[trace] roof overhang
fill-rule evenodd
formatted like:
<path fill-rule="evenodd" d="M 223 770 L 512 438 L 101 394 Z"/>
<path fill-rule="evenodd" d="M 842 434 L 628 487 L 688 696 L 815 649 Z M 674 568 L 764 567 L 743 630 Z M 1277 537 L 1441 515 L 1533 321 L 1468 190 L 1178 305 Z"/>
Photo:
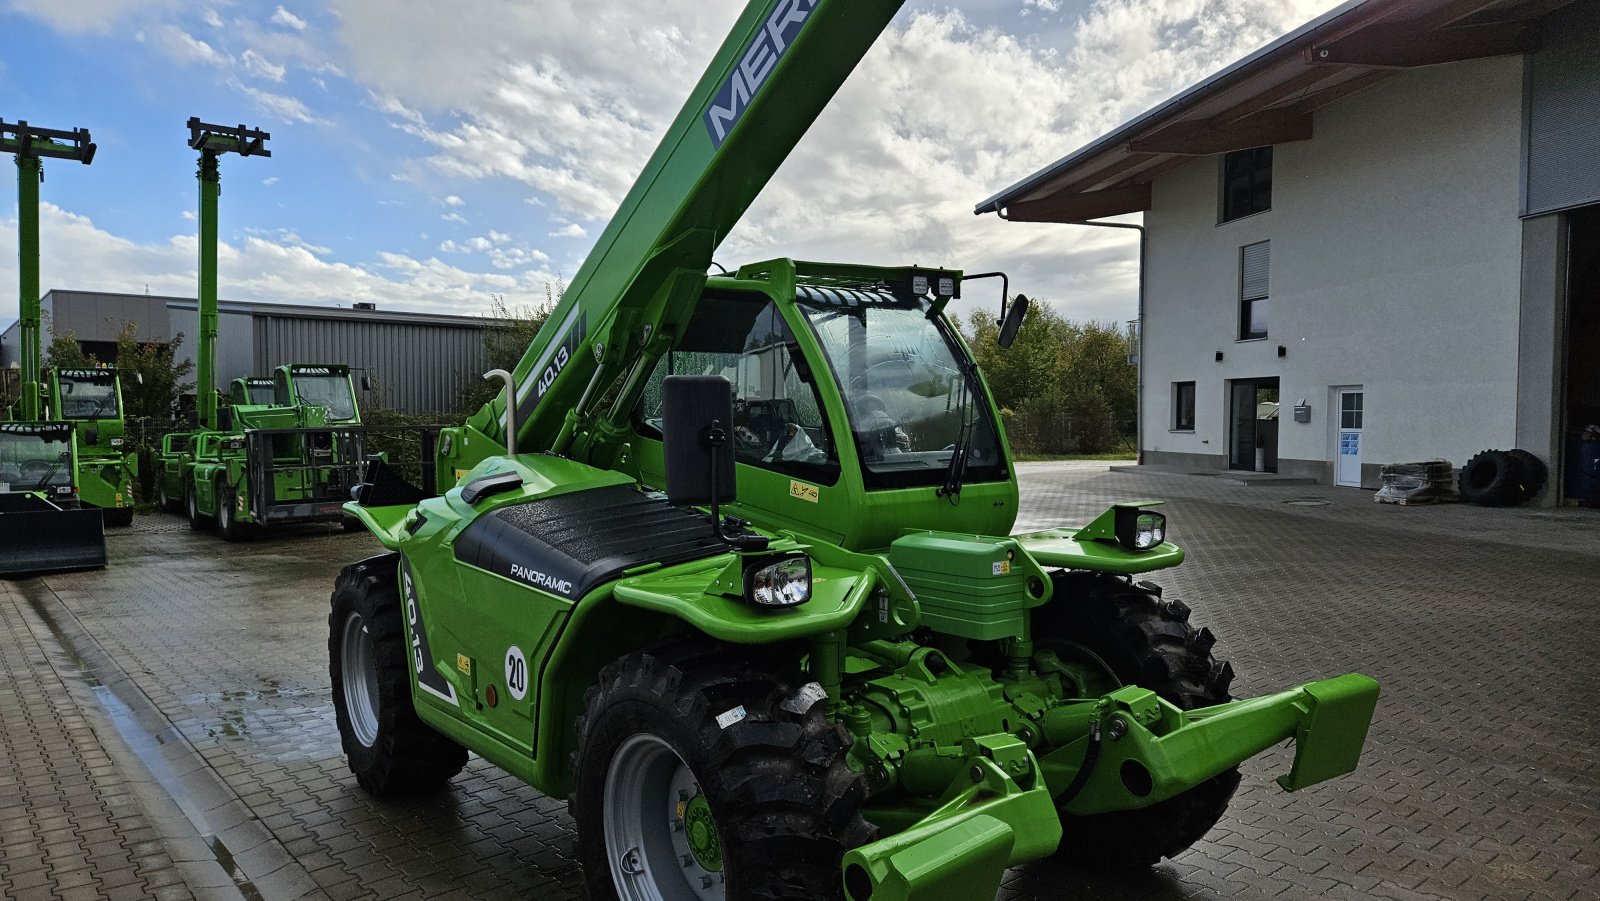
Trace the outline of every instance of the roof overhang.
<path fill-rule="evenodd" d="M 1409 68 L 1465 60 L 1526 53 L 1538 47 L 1538 19 L 1574 0 L 1352 0 L 1241 60 L 1062 159 L 976 205 L 975 214 L 994 212 L 1009 220 L 1044 222 L 1074 222 L 1145 211 L 1151 206 L 1150 184 L 1155 178 L 1194 157 L 1312 139 L 1314 112 Z"/>

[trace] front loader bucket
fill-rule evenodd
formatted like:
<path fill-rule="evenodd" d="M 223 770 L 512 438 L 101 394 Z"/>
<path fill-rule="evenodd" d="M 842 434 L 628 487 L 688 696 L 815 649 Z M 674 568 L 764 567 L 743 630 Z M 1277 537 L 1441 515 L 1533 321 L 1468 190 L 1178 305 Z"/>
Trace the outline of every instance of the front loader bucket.
<path fill-rule="evenodd" d="M 43 573 L 104 567 L 108 561 L 101 512 L 98 508 L 63 509 L 33 494 L 0 494 L 0 576 L 13 577 Z"/>

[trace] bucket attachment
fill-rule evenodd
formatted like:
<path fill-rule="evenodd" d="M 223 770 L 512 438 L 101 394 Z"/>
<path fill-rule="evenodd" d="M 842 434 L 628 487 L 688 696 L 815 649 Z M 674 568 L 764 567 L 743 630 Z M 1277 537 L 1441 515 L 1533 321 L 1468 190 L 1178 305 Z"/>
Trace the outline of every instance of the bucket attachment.
<path fill-rule="evenodd" d="M 9 577 L 104 567 L 108 562 L 101 511 L 97 508 L 64 509 L 34 493 L 0 493 L 0 576 Z"/>

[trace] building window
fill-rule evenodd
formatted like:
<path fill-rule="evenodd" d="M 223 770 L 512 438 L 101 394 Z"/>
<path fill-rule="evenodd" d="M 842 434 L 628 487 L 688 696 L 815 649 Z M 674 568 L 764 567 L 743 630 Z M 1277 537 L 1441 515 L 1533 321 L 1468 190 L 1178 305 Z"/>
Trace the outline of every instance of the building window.
<path fill-rule="evenodd" d="M 1191 381 L 1173 383 L 1173 431 L 1193 431 L 1195 427 L 1196 383 Z"/>
<path fill-rule="evenodd" d="M 1267 322 L 1269 290 L 1270 242 L 1266 241 L 1242 247 L 1240 254 L 1240 301 L 1239 340 L 1267 338 L 1268 334 Z"/>
<path fill-rule="evenodd" d="M 1272 164 L 1273 148 L 1269 146 L 1224 154 L 1223 160 L 1221 216 L 1219 221 L 1227 222 L 1271 209 Z"/>

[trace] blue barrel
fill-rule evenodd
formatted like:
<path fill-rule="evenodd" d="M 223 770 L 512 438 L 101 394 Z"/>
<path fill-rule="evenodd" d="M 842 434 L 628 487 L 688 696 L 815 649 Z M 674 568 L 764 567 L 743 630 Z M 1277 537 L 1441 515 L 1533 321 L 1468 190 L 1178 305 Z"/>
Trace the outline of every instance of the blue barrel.
<path fill-rule="evenodd" d="M 1568 445 L 1566 472 L 1565 496 L 1587 504 L 1600 504 L 1600 439 L 1590 440 L 1571 439 Z"/>

